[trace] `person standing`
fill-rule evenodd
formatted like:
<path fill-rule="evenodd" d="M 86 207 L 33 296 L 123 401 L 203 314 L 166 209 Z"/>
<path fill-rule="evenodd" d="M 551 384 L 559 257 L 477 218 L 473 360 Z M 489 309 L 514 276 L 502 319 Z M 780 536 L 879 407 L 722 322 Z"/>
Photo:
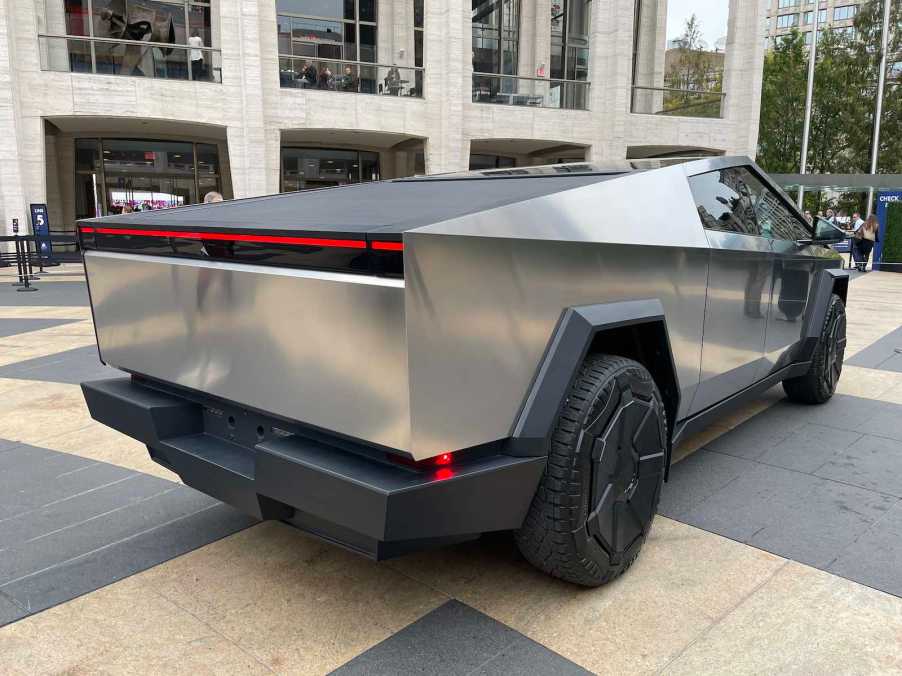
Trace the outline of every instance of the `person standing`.
<path fill-rule="evenodd" d="M 854 249 L 856 253 L 855 257 L 858 271 L 864 272 L 876 241 L 879 239 L 879 224 L 875 215 L 872 215 L 856 230 L 853 245 Z"/>
<path fill-rule="evenodd" d="M 190 49 L 191 75 L 193 80 L 198 80 L 205 79 L 206 72 L 204 61 L 204 55 L 202 49 L 204 46 L 203 39 L 200 37 L 198 29 L 194 29 L 188 40 L 188 44 L 193 49 Z"/>

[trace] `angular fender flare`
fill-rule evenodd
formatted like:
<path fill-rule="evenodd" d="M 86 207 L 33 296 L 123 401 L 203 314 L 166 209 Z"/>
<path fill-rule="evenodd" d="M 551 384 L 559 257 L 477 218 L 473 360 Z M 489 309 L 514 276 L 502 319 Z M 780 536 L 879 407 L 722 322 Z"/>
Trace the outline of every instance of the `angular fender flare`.
<path fill-rule="evenodd" d="M 579 368 L 590 350 L 596 336 L 604 331 L 640 325 L 656 331 L 660 334 L 660 355 L 665 362 L 655 378 L 667 407 L 669 429 L 672 436 L 679 403 L 680 391 L 663 306 L 658 298 L 568 307 L 562 313 L 515 423 L 506 448 L 508 454 L 519 456 L 540 456 L 546 454 L 556 419 Z M 668 444 L 667 468 L 669 466 L 671 449 Z"/>
<path fill-rule="evenodd" d="M 827 311 L 833 294 L 837 293 L 846 302 L 850 277 L 849 271 L 836 268 L 828 268 L 821 271 L 811 289 L 809 296 L 809 308 L 802 328 L 801 339 L 793 356 L 792 362 L 806 362 L 811 360 L 822 330 Z"/>

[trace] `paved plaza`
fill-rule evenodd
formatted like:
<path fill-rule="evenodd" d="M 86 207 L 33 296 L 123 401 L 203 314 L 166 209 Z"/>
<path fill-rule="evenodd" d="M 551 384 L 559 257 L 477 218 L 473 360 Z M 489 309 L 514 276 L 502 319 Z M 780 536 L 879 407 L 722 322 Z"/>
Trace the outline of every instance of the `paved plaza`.
<path fill-rule="evenodd" d="M 854 276 L 849 289 L 847 363 L 836 396 L 822 408 L 790 404 L 779 387 L 681 445 L 644 553 L 626 575 L 601 589 L 582 589 L 544 576 L 522 560 L 509 534 L 493 534 L 471 543 L 375 563 L 277 522 L 259 523 L 181 484 L 177 476 L 151 461 L 143 445 L 91 420 L 78 383 L 117 373 L 99 362 L 81 267 L 67 264 L 40 278 L 33 293 L 16 292 L 9 268 L 0 273 L 0 674 L 164 673 L 391 674 L 495 674 L 902 673 L 902 275 L 878 272 Z"/>

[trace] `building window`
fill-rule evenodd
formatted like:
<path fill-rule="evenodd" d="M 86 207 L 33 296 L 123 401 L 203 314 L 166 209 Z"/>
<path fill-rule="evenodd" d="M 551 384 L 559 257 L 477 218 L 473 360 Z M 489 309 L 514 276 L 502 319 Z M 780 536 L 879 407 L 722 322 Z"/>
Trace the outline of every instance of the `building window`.
<path fill-rule="evenodd" d="M 48 31 L 40 36 L 42 69 L 50 70 L 203 81 L 220 81 L 219 50 L 212 48 L 213 35 L 209 0 L 204 0 L 49 0 L 47 10 Z M 54 9 L 56 1 L 62 3 L 65 26 L 55 24 L 53 17 L 58 15 Z"/>
<path fill-rule="evenodd" d="M 551 53 L 550 76 L 552 80 L 565 80 L 573 82 L 584 82 L 588 80 L 589 53 L 589 38 L 591 7 L 590 0 L 553 0 L 551 7 Z M 559 82 L 551 82 L 552 93 L 569 100 L 563 107 L 582 109 L 586 108 L 587 87 Z"/>
<path fill-rule="evenodd" d="M 730 3 L 716 1 L 676 6 L 654 0 L 636 0 L 634 23 L 632 113 L 695 117 L 722 117 L 723 79 Z"/>
<path fill-rule="evenodd" d="M 791 7 L 795 7 L 800 5 L 800 0 L 778 0 L 778 9 L 782 9 Z"/>
<path fill-rule="evenodd" d="M 222 192 L 218 147 L 212 144 L 175 141 L 159 141 L 143 139 L 111 139 L 81 138 L 75 140 L 76 217 L 81 218 L 135 211 L 152 210 L 182 206 L 200 202 L 209 191 Z"/>
<path fill-rule="evenodd" d="M 336 149 L 283 147 L 281 153 L 281 164 L 282 192 L 288 192 L 380 180 L 379 157 L 377 152 Z"/>
<path fill-rule="evenodd" d="M 814 11 L 806 11 L 803 16 L 803 25 L 811 25 L 814 20 Z M 819 10 L 818 23 L 820 25 L 826 23 L 827 19 L 827 10 Z"/>
<path fill-rule="evenodd" d="M 422 4 L 414 3 L 414 22 L 419 16 L 420 26 L 414 28 L 414 66 L 378 64 L 377 0 L 276 0 L 277 16 L 277 35 L 281 87 L 326 90 L 359 93 L 422 97 L 422 65 L 416 65 L 418 51 L 422 62 Z"/>
<path fill-rule="evenodd" d="M 477 73 L 484 73 L 508 75 L 516 75 L 518 62 L 519 32 L 519 0 L 472 0 L 472 37 L 473 71 Z"/>
<path fill-rule="evenodd" d="M 413 0 L 414 16 L 414 66 L 420 70 L 415 71 L 416 85 L 416 89 L 422 96 L 423 80 L 423 73 L 422 69 L 424 65 L 424 0 Z"/>
<path fill-rule="evenodd" d="M 834 7 L 833 20 L 838 21 L 853 19 L 856 15 L 858 7 L 854 5 L 847 5 L 849 6 Z"/>
<path fill-rule="evenodd" d="M 785 14 L 777 17 L 776 26 L 778 28 L 788 28 L 799 25 L 799 14 Z"/>

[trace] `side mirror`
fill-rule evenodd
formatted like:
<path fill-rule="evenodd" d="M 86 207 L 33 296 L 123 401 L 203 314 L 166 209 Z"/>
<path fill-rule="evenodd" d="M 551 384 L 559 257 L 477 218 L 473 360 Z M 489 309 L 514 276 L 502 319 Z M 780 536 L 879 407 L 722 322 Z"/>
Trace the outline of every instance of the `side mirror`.
<path fill-rule="evenodd" d="M 815 231 L 812 239 L 807 241 L 807 243 L 825 244 L 834 244 L 845 241 L 848 237 L 847 233 L 841 228 L 822 218 L 816 218 L 814 225 Z"/>

